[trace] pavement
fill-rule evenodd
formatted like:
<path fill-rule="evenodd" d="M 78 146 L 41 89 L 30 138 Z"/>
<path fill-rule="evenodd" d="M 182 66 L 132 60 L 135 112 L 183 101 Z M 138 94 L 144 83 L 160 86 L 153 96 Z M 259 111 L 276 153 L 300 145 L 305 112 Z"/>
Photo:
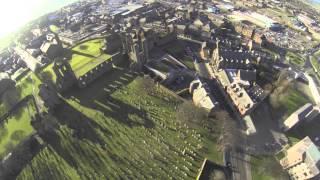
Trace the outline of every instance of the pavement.
<path fill-rule="evenodd" d="M 269 104 L 265 102 L 263 102 L 252 112 L 251 116 L 253 120 L 257 130 L 257 133 L 249 136 L 247 139 L 248 144 L 250 144 L 247 149 L 250 153 L 258 155 L 261 154 L 269 155 L 279 151 L 279 150 L 283 148 L 281 147 L 286 145 L 288 141 L 287 137 L 284 135 L 279 126 L 279 122 L 278 121 L 274 119 L 272 112 L 270 108 L 271 108 Z"/>
<path fill-rule="evenodd" d="M 250 159 L 250 155 L 245 154 L 244 152 L 240 152 L 236 150 L 232 150 L 230 154 L 230 160 L 232 168 L 232 173 L 233 171 L 232 178 L 234 180 L 252 180 L 251 169 Z"/>

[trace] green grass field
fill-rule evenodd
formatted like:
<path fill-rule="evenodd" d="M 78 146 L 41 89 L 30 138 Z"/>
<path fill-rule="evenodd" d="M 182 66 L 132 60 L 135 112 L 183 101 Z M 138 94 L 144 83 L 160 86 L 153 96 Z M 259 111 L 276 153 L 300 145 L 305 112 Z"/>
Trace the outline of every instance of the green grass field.
<path fill-rule="evenodd" d="M 286 57 L 289 63 L 293 65 L 299 66 L 303 66 L 305 62 L 305 59 L 299 55 L 295 53 L 288 51 L 286 55 Z"/>
<path fill-rule="evenodd" d="M 118 179 L 119 177 L 131 179 L 149 179 L 153 178 L 162 179 L 194 179 L 197 174 L 203 160 L 206 157 L 218 163 L 222 163 L 222 153 L 217 151 L 215 140 L 202 129 L 192 129 L 176 121 L 176 109 L 182 102 L 169 94 L 162 88 L 146 85 L 145 80 L 136 74 L 125 69 L 118 68 L 86 88 L 73 91 L 71 95 L 66 97 L 64 103 L 56 110 L 55 117 L 60 125 L 55 137 L 45 138 L 48 146 L 35 156 L 32 161 L 26 166 L 17 179 L 45 179 L 49 177 L 53 179 Z"/>
<path fill-rule="evenodd" d="M 272 106 L 272 109 L 275 116 L 281 120 L 279 121 L 283 121 L 288 117 L 294 112 L 298 109 L 304 105 L 309 102 L 311 102 L 311 100 L 306 97 L 303 93 L 294 88 L 290 86 L 289 86 L 287 90 L 276 97 L 270 97 L 276 100 L 273 101 L 276 101 L 277 107 Z"/>
<path fill-rule="evenodd" d="M 270 156 L 262 156 L 260 157 L 251 157 L 251 161 L 252 179 L 255 180 L 288 180 L 288 176 L 282 168 L 279 163 L 274 157 Z"/>
<path fill-rule="evenodd" d="M 41 80 L 33 73 L 31 72 L 28 74 L 23 78 L 16 83 L 16 87 L 17 89 L 20 93 L 20 99 L 22 99 L 27 96 L 29 95 L 38 94 L 39 90 L 38 88 L 41 83 L 42 83 Z"/>
<path fill-rule="evenodd" d="M 40 74 L 41 78 L 44 79 L 52 81 L 54 83 L 56 83 L 57 78 L 55 73 L 53 69 L 53 65 L 55 64 L 52 63 L 50 64 L 41 71 Z"/>
<path fill-rule="evenodd" d="M 9 117 L 6 122 L 1 124 L 0 127 L 0 159 L 1 159 L 5 156 L 17 145 L 23 140 L 32 134 L 34 131 L 33 127 L 31 125 L 31 117 L 35 115 L 36 110 L 34 105 L 30 102 L 28 103 L 27 103 L 23 106 L 19 108 L 19 109 L 14 115 Z"/>
<path fill-rule="evenodd" d="M 70 59 L 70 64 L 76 76 L 79 77 L 83 75 L 89 71 L 93 68 L 106 61 L 110 59 L 111 57 L 110 55 L 101 53 L 100 49 L 103 45 L 103 39 L 93 39 L 95 40 L 90 40 L 74 47 L 73 49 L 72 47 L 73 53 L 71 61 Z"/>
<path fill-rule="evenodd" d="M 311 58 L 311 60 L 310 60 L 314 70 L 318 77 L 320 77 L 320 65 L 318 61 L 318 59 L 320 56 L 320 51 L 317 51 Z"/>
<path fill-rule="evenodd" d="M 309 102 L 307 98 L 302 94 L 298 91 L 294 89 L 290 88 L 288 91 L 288 96 L 281 99 L 281 106 L 285 107 L 287 109 L 287 113 L 290 114 L 291 114 L 302 106 Z"/>
<path fill-rule="evenodd" d="M 72 58 L 69 62 L 71 67 L 75 74 L 77 78 L 85 74 L 102 63 L 111 59 L 111 56 L 107 54 L 101 54 L 100 48 L 103 46 L 103 39 L 93 39 L 95 40 L 90 40 L 78 45 L 73 48 L 72 49 L 73 53 Z M 53 63 L 51 63 L 40 72 L 39 75 L 43 81 L 44 79 L 52 81 L 55 84 L 57 79 L 56 75 L 53 70 Z"/>
<path fill-rule="evenodd" d="M 34 93 L 36 94 L 39 92 L 38 87 L 41 82 L 39 78 L 32 73 L 29 73 L 23 78 L 16 82 L 16 87 L 15 91 L 17 91 L 17 99 L 18 101 L 14 103 L 15 105 L 19 101 L 26 97 L 26 96 L 31 95 Z M 11 108 L 6 107 L 2 101 L 0 104 L 0 116 L 1 116 L 9 110 Z"/>
<path fill-rule="evenodd" d="M 35 132 L 31 124 L 31 116 L 34 116 L 36 111 L 34 104 L 28 101 L 28 103 L 15 112 L 15 114 L 9 117 L 6 122 L 0 125 L 0 159 L 4 157 L 8 153 L 17 145 L 23 140 Z M 17 91 L 17 102 L 13 102 L 16 104 L 25 97 L 29 95 L 38 94 L 39 90 L 38 89 L 38 85 L 42 82 L 32 73 L 30 73 L 16 83 L 16 88 L 11 91 Z M 0 106 L 0 112 L 1 112 L 0 116 L 4 115 L 11 107 L 9 109 L 2 103 Z"/>

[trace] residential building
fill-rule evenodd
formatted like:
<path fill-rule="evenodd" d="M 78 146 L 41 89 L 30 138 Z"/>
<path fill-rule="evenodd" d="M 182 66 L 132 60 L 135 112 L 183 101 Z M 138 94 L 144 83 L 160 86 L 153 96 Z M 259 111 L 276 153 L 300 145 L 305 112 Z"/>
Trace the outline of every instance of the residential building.
<path fill-rule="evenodd" d="M 221 69 L 251 69 L 252 65 L 251 61 L 253 58 L 251 53 L 239 50 L 238 51 L 221 49 L 219 47 L 219 41 L 217 41 L 216 46 L 212 53 L 211 59 L 211 63 L 214 69 L 217 71 Z"/>
<path fill-rule="evenodd" d="M 286 151 L 286 156 L 280 160 L 280 163 L 283 168 L 288 172 L 292 180 L 305 180 L 314 178 L 318 179 L 319 178 L 320 168 L 320 153 L 319 149 L 311 140 L 308 136 L 296 144 L 294 145 Z"/>
<path fill-rule="evenodd" d="M 32 71 L 35 72 L 39 70 L 39 68 L 43 66 L 43 65 L 39 60 L 35 58 L 29 53 L 25 50 L 18 46 L 17 45 L 14 49 L 15 51 L 21 58 L 25 63 L 28 68 Z"/>
<path fill-rule="evenodd" d="M 314 108 L 312 104 L 310 103 L 308 103 L 301 107 L 289 116 L 284 122 L 283 127 L 284 125 L 283 129 L 286 131 L 290 130 L 292 128 L 302 122 L 302 121 L 311 120 L 320 113 L 318 108 Z"/>
<path fill-rule="evenodd" d="M 191 82 L 189 90 L 192 95 L 192 97 L 193 101 L 196 106 L 201 107 L 209 111 L 209 112 L 214 109 L 217 105 L 218 104 L 216 100 L 213 98 L 209 88 L 207 84 L 203 82 L 199 79 L 197 79 Z"/>
<path fill-rule="evenodd" d="M 239 83 L 231 83 L 227 88 L 227 93 L 230 97 L 234 104 L 238 110 L 241 116 L 243 116 L 249 113 L 253 108 L 256 104 L 256 103 L 250 96 L 245 89 L 238 84 Z"/>

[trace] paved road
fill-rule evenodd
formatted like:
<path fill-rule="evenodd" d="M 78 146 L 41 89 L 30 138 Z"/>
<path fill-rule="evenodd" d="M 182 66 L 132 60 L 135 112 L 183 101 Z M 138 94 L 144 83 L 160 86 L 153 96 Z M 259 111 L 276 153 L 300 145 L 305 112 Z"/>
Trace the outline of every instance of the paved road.
<path fill-rule="evenodd" d="M 233 180 L 252 180 L 251 171 L 250 156 L 242 152 L 241 152 L 234 150 L 230 152 L 230 158 L 232 167 L 233 175 Z"/>
<path fill-rule="evenodd" d="M 226 167 L 230 167 L 231 173 L 231 179 L 234 180 L 252 180 L 251 171 L 250 156 L 241 151 L 235 149 L 227 148 L 224 153 L 224 162 Z"/>

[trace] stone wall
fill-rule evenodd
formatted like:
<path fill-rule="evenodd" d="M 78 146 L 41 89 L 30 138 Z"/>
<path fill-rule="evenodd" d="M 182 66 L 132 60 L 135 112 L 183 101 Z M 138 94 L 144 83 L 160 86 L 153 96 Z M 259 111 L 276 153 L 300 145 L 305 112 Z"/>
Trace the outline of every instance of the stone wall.
<path fill-rule="evenodd" d="M 112 70 L 114 65 L 118 65 L 122 63 L 123 61 L 127 59 L 126 56 L 119 52 L 112 56 L 110 60 L 105 61 L 89 71 L 89 72 L 84 75 L 79 77 L 78 80 L 78 85 L 80 88 L 84 88 L 85 87 L 92 82 L 104 74 L 104 73 L 109 72 Z"/>
<path fill-rule="evenodd" d="M 80 88 L 84 88 L 85 87 L 96 79 L 100 77 L 100 76 L 108 71 L 109 71 L 113 68 L 112 61 L 108 61 L 104 62 L 92 69 L 88 72 L 82 76 L 81 75 L 78 79 L 78 85 Z"/>

